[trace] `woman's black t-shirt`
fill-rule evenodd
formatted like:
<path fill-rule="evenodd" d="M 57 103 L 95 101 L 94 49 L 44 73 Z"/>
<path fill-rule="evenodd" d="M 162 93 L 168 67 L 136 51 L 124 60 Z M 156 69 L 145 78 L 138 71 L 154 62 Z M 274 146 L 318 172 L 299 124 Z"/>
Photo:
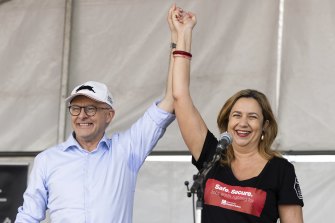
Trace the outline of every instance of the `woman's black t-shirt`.
<path fill-rule="evenodd" d="M 241 181 L 236 179 L 230 167 L 224 166 L 217 162 L 208 173 L 206 177 L 204 197 L 204 206 L 202 212 L 202 223 L 275 223 L 279 217 L 278 209 L 278 205 L 283 205 L 287 204 L 304 206 L 301 192 L 294 168 L 292 164 L 284 158 L 273 157 L 266 165 L 260 174 L 256 177 Z M 208 131 L 202 151 L 198 161 L 192 160 L 192 162 L 200 171 L 204 163 L 211 161 L 216 149 L 218 141 L 212 133 Z"/>

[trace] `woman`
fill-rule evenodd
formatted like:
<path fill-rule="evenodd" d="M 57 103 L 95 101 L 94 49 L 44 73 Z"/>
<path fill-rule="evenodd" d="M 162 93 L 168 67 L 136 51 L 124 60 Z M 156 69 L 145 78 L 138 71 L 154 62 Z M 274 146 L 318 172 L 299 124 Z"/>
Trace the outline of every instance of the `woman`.
<path fill-rule="evenodd" d="M 220 133 L 227 131 L 233 138 L 233 142 L 221 155 L 220 161 L 216 163 L 208 173 L 205 181 L 204 196 L 204 207 L 202 213 L 202 223 L 220 223 L 224 222 L 239 223 L 249 222 L 260 223 L 275 223 L 279 217 L 281 223 L 303 223 L 302 211 L 303 201 L 293 165 L 270 148 L 277 134 L 277 124 L 266 96 L 259 91 L 247 89 L 238 92 L 229 99 L 223 106 L 217 118 Z M 199 170 L 203 168 L 203 164 L 212 160 L 218 141 L 208 129 L 198 110 L 194 105 L 189 91 L 192 31 L 197 19 L 193 13 L 187 13 L 179 9 L 169 14 L 178 35 L 173 68 L 172 83 L 174 102 L 174 107 L 179 126 L 184 140 L 193 157 L 192 162 Z"/>

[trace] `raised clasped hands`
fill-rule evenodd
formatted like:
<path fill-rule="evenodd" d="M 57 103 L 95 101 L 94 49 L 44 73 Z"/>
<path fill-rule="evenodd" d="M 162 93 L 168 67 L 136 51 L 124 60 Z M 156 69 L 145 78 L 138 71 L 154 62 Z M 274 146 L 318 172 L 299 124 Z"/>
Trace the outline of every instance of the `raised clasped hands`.
<path fill-rule="evenodd" d="M 192 30 L 193 28 L 196 24 L 196 17 L 194 13 L 185 11 L 181 8 L 176 6 L 176 4 L 174 4 L 170 7 L 168 15 L 168 21 L 171 32 L 173 34 L 177 32 L 182 32 L 188 29 Z"/>

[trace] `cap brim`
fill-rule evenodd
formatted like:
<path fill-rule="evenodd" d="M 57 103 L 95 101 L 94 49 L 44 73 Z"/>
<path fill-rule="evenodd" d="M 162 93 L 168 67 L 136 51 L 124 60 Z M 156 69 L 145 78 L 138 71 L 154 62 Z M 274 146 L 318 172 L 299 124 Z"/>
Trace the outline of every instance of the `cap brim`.
<path fill-rule="evenodd" d="M 97 99 L 89 95 L 82 93 L 78 93 L 74 94 L 65 99 L 65 102 L 70 104 L 73 99 L 78 96 L 84 96 L 89 98 L 95 101 L 102 103 L 104 103 L 110 106 L 110 107 L 114 107 L 113 106 L 103 101 Z"/>

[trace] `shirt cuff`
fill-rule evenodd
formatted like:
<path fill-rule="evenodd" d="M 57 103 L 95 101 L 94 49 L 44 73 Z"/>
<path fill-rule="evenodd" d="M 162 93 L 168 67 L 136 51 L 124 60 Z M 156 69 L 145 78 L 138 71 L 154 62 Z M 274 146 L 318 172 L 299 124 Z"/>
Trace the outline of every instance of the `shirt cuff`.
<path fill-rule="evenodd" d="M 162 109 L 157 106 L 161 99 L 156 101 L 149 107 L 149 108 L 147 112 L 151 118 L 156 124 L 162 128 L 165 128 L 172 123 L 175 119 L 176 118 L 175 115 Z"/>

